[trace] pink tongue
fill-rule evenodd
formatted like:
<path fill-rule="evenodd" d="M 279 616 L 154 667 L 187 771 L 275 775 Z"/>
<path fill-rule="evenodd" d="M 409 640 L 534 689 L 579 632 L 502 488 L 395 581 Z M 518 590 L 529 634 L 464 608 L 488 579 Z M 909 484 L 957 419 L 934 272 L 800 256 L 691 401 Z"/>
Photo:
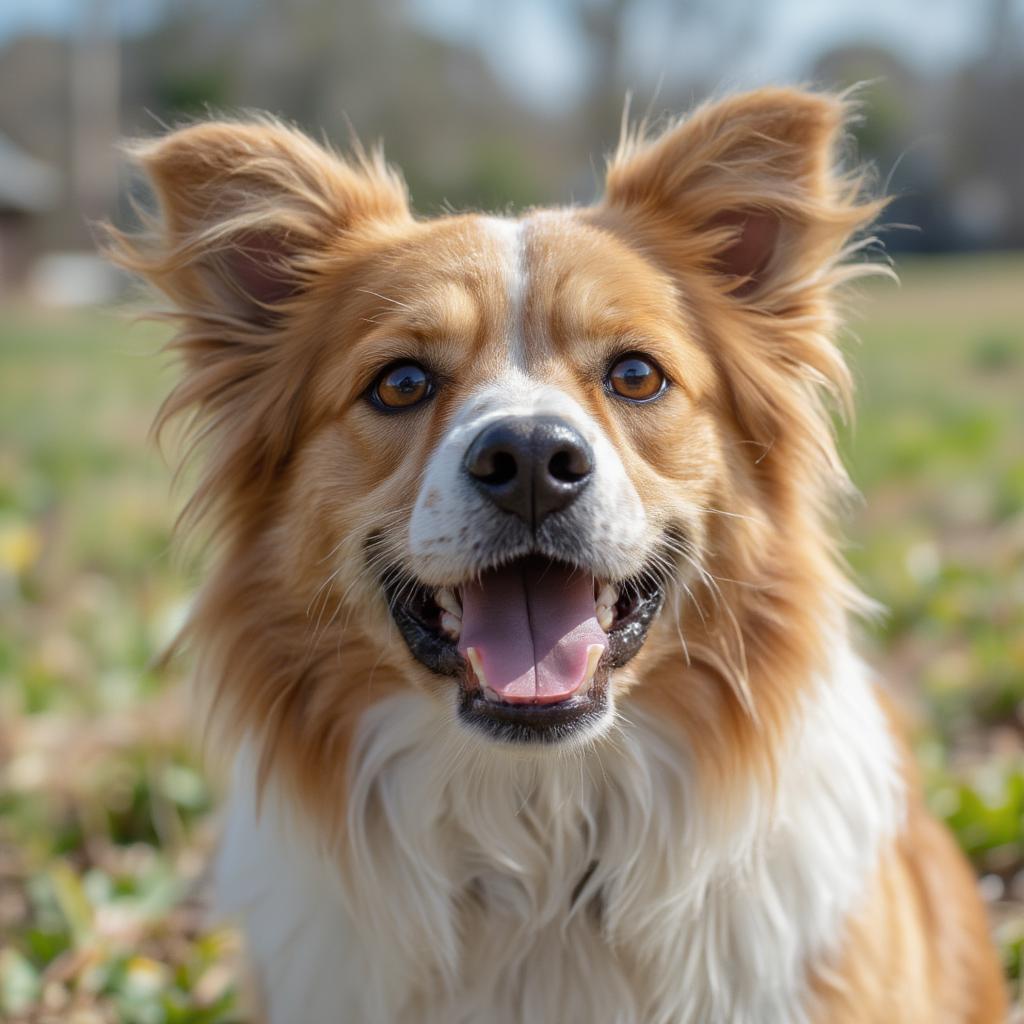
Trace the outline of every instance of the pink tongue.
<path fill-rule="evenodd" d="M 482 580 L 465 586 L 462 593 L 463 621 L 458 649 L 471 663 L 475 657 L 488 685 L 504 702 L 550 704 L 571 697 L 585 683 L 591 646 L 607 647 L 607 637 L 595 617 L 594 579 L 585 573 L 537 559 L 530 559 L 484 573 Z"/>

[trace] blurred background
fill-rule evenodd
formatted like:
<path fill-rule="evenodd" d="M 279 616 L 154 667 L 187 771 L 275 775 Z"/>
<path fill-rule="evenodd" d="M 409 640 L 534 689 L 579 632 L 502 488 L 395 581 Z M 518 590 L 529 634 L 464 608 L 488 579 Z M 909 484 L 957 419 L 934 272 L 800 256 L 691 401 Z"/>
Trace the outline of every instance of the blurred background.
<path fill-rule="evenodd" d="M 131 190 L 114 143 L 217 110 L 269 109 L 344 147 L 353 131 L 366 141 L 384 138 L 389 157 L 404 168 L 418 211 L 591 200 L 599 190 L 603 157 L 615 144 L 626 93 L 635 115 L 679 112 L 706 95 L 775 81 L 861 87 L 864 118 L 855 130 L 861 156 L 875 162 L 880 185 L 895 196 L 884 237 L 903 282 L 865 285 L 844 343 L 860 386 L 860 415 L 842 442 L 864 501 L 847 522 L 848 556 L 861 583 L 888 611 L 863 629 L 870 656 L 908 711 L 930 800 L 975 863 L 1015 991 L 1020 981 L 1024 917 L 1024 1 L 992 0 L 514 0 L 486 5 L 457 0 L 0 0 L 0 1019 L 27 1022 L 194 1024 L 241 1021 L 235 935 L 205 927 L 198 912 L 208 851 L 216 836 L 215 789 L 190 750 L 177 669 L 157 675 L 150 662 L 179 622 L 196 573 L 196 559 L 169 554 L 175 508 L 167 466 L 147 439 L 148 424 L 171 377 L 157 354 L 165 329 L 130 321 L 140 305 L 127 283 L 93 255 L 89 221 L 108 216 L 124 221 Z"/>

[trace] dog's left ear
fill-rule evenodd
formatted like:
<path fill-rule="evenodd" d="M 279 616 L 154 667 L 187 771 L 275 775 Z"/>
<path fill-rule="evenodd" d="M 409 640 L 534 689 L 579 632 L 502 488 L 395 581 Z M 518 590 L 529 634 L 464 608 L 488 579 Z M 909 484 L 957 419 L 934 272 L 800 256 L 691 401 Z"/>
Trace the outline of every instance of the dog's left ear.
<path fill-rule="evenodd" d="M 725 291 L 751 305 L 771 305 L 779 294 L 814 272 L 819 274 L 840 256 L 851 234 L 875 217 L 882 204 L 859 202 L 860 181 L 836 171 L 836 145 L 849 108 L 839 97 L 774 87 L 704 105 L 679 124 L 653 140 L 627 136 L 610 163 L 600 214 L 648 248 L 653 248 L 671 265 L 711 271 Z"/>

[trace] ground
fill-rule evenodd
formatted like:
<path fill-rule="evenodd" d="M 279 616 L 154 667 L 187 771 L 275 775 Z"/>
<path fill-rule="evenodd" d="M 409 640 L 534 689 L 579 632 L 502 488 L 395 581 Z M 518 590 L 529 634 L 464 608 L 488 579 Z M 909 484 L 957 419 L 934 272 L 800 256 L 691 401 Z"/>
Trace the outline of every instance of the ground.
<path fill-rule="evenodd" d="M 216 834 L 213 787 L 191 752 L 177 672 L 157 674 L 151 661 L 179 623 L 195 572 L 195 559 L 172 557 L 170 533 L 178 500 L 168 493 L 169 470 L 147 437 L 148 423 L 171 377 L 156 352 L 166 331 L 114 312 L 58 313 L 17 307 L 0 310 L 0 800 L 0 1018 L 21 1023 L 223 1024 L 242 1020 L 236 997 L 237 939 L 230 930 L 204 931 L 198 907 L 207 855 Z M 864 627 L 864 646 L 908 711 L 932 807 L 950 824 L 978 871 L 1015 993 L 1024 942 L 1024 313 L 1024 257 L 974 257 L 912 262 L 901 268 L 902 286 L 877 281 L 859 294 L 847 346 L 860 394 L 857 424 L 843 430 L 843 446 L 863 499 L 848 513 L 848 555 L 859 582 L 887 611 Z"/>

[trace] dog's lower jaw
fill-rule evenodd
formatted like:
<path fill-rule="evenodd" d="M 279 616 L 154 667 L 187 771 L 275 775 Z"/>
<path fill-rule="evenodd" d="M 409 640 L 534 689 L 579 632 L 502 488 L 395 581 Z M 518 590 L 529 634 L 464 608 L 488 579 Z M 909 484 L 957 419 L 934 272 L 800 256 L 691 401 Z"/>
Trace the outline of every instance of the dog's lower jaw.
<path fill-rule="evenodd" d="M 353 754 L 345 850 L 326 855 L 315 825 L 271 790 L 255 813 L 250 750 L 239 754 L 234 798 L 217 876 L 222 909 L 242 915 L 272 1024 L 353 1022 L 544 1024 L 571 1020 L 754 1024 L 796 1024 L 807 1019 L 806 965 L 836 946 L 845 914 L 864 890 L 882 847 L 899 830 L 904 796 L 889 734 L 863 668 L 845 648 L 836 657 L 831 678 L 818 680 L 792 738 L 773 800 L 754 782 L 729 816 L 702 804 L 691 764 L 674 736 L 655 717 L 634 707 L 610 743 L 593 747 L 588 765 L 496 760 L 486 747 L 453 759 L 443 715 L 432 700 L 413 692 L 384 699 L 366 713 Z"/>

